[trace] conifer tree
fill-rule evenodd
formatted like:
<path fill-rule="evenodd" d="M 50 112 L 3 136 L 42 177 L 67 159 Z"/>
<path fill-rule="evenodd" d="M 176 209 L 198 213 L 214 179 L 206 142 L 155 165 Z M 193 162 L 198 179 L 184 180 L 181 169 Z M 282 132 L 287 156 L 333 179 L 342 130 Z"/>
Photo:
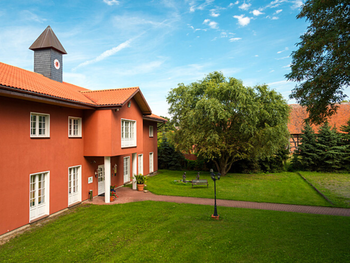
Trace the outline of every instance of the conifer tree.
<path fill-rule="evenodd" d="M 301 139 L 301 143 L 298 147 L 297 154 L 295 158 L 298 158 L 300 161 L 301 168 L 307 170 L 315 170 L 317 167 L 319 162 L 319 158 L 316 152 L 316 137 L 315 133 L 311 127 L 309 122 L 305 121 L 304 127 L 303 127 Z M 298 161 L 293 159 L 294 161 L 293 165 L 297 165 L 296 162 Z"/>
<path fill-rule="evenodd" d="M 333 171 L 341 169 L 343 161 L 345 147 L 341 143 L 341 139 L 340 135 L 334 127 L 332 130 L 327 120 L 320 128 L 318 134 L 317 141 L 316 145 L 317 149 L 316 151 L 319 157 L 320 162 L 319 165 L 319 169 L 325 171 Z"/>
<path fill-rule="evenodd" d="M 350 120 L 349 120 L 346 125 L 341 126 L 340 130 L 345 133 L 342 133 L 341 135 L 342 139 L 342 143 L 344 146 L 344 152 L 342 168 L 348 170 L 350 170 Z"/>
<path fill-rule="evenodd" d="M 182 162 L 184 158 L 182 154 L 178 152 L 176 152 L 174 146 L 169 143 L 166 136 L 163 133 L 163 138 L 161 143 L 158 149 L 158 164 L 160 169 L 181 170 L 181 162 Z"/>

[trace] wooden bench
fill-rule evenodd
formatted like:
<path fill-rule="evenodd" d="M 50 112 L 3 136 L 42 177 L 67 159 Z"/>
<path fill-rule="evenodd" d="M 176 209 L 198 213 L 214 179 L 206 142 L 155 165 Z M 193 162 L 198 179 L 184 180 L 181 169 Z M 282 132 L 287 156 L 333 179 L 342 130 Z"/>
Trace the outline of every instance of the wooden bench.
<path fill-rule="evenodd" d="M 207 185 L 208 188 L 208 181 L 206 179 L 198 180 L 194 180 L 194 179 L 190 182 L 192 182 L 192 189 L 194 185 Z"/>

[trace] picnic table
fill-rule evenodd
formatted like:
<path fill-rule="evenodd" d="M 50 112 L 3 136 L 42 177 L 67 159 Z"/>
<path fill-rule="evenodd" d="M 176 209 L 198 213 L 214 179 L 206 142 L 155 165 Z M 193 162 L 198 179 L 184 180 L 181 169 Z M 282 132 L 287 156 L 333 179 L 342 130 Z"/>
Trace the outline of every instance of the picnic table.
<path fill-rule="evenodd" d="M 207 185 L 208 188 L 208 181 L 206 179 L 196 180 L 193 179 L 191 182 L 192 182 L 192 189 L 194 185 Z"/>

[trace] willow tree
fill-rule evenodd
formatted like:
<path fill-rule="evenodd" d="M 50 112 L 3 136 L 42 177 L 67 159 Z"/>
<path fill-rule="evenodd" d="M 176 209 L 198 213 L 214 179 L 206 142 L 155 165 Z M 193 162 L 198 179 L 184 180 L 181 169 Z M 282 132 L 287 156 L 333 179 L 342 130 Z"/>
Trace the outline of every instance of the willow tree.
<path fill-rule="evenodd" d="M 182 151 L 195 150 L 198 155 L 213 161 L 220 173 L 224 175 L 228 172 L 235 161 L 247 158 L 256 158 L 264 156 L 271 156 L 283 147 L 287 147 L 289 135 L 287 127 L 289 112 L 289 107 L 280 94 L 263 85 L 253 87 L 244 87 L 241 81 L 231 77 L 226 79 L 223 74 L 218 72 L 214 72 L 207 75 L 203 80 L 186 85 L 180 84 L 169 92 L 167 100 L 170 106 L 168 111 L 172 117 L 172 121 L 177 128 L 174 135 L 175 147 Z"/>

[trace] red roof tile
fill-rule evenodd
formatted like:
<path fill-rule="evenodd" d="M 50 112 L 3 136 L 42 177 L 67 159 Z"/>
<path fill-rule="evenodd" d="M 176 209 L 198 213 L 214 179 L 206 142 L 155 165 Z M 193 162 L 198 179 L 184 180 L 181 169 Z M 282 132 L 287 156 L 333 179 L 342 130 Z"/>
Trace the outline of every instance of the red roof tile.
<path fill-rule="evenodd" d="M 159 116 L 154 114 L 149 114 L 151 115 L 145 115 L 144 118 L 147 119 L 154 119 L 158 121 L 159 122 L 167 122 L 167 120 Z"/>
<path fill-rule="evenodd" d="M 290 114 L 288 127 L 290 134 L 301 134 L 302 132 L 301 131 L 304 125 L 304 121 L 308 116 L 308 114 L 305 107 L 303 107 L 298 104 L 292 104 L 288 106 L 290 106 L 291 110 Z M 341 126 L 346 124 L 347 122 L 350 118 L 350 103 L 344 103 L 340 104 L 336 114 L 327 119 L 331 127 L 336 127 L 339 132 Z M 313 125 L 312 124 L 313 131 L 317 132 L 319 128 L 319 126 Z"/>
<path fill-rule="evenodd" d="M 139 87 L 125 88 L 117 89 L 99 90 L 93 91 L 77 86 L 64 82 L 58 82 L 50 79 L 40 74 L 5 64 L 0 62 L 0 85 L 1 85 L 10 89 L 14 89 L 20 92 L 29 92 L 36 95 L 74 102 L 100 107 L 103 106 L 121 106 L 133 97 L 134 97 L 141 110 L 145 114 L 151 114 L 151 110 L 141 92 Z"/>
<path fill-rule="evenodd" d="M 113 89 L 106 90 L 84 91 L 82 91 L 83 94 L 92 101 L 96 104 L 101 105 L 121 105 L 123 104 L 131 98 L 139 91 L 139 87 L 133 87 L 129 88 Z"/>
<path fill-rule="evenodd" d="M 84 103 L 89 104 L 95 104 L 80 92 L 87 90 L 87 89 L 64 82 L 63 83 L 52 80 L 40 74 L 36 73 L 12 66 L 5 64 L 0 62 L 0 85 L 10 87 L 22 91 L 28 91 L 40 95 L 45 95 L 66 100 Z"/>

